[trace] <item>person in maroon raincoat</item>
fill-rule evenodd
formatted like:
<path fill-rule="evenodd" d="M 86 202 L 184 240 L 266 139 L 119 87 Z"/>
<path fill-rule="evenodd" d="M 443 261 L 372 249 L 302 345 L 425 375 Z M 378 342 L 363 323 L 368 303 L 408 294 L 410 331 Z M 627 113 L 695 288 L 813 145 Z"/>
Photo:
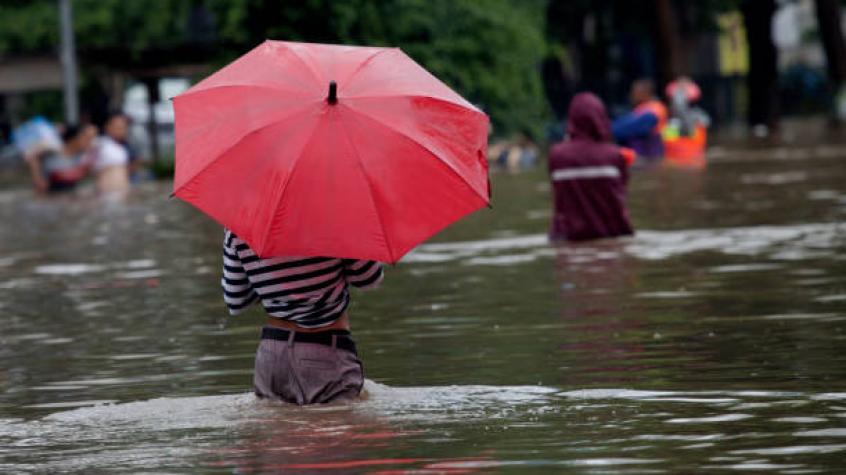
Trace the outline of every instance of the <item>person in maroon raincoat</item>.
<path fill-rule="evenodd" d="M 603 104 L 598 97 L 590 93 L 580 93 L 573 98 L 570 104 L 567 127 L 569 139 L 554 145 L 551 149 L 549 157 L 549 172 L 553 190 L 554 211 L 550 233 L 551 240 L 584 240 L 634 234 L 625 203 L 629 166 L 634 159 L 634 151 L 615 145 L 612 140 L 610 123 Z"/>

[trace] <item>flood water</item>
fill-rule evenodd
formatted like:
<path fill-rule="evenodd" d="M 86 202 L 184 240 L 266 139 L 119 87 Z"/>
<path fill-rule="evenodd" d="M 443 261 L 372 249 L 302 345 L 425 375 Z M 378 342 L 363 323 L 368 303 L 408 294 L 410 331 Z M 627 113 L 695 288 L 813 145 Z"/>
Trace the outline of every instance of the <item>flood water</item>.
<path fill-rule="evenodd" d="M 542 171 L 494 175 L 494 207 L 457 224 L 389 269 L 381 290 L 355 296 L 350 315 L 368 378 L 364 400 L 351 404 L 301 408 L 259 401 L 249 392 L 261 312 L 257 309 L 236 318 L 227 318 L 219 290 L 221 230 L 184 203 L 167 199 L 169 183 L 143 185 L 123 206 L 87 200 L 34 201 L 26 188 L 6 188 L 0 199 L 0 472 L 159 473 L 542 473 L 838 473 L 846 466 L 846 148 L 818 147 L 748 151 L 715 148 L 707 170 L 656 169 L 635 171 L 629 199 L 638 234 L 633 238 L 551 247 L 544 236 L 549 216 L 549 189 Z"/>

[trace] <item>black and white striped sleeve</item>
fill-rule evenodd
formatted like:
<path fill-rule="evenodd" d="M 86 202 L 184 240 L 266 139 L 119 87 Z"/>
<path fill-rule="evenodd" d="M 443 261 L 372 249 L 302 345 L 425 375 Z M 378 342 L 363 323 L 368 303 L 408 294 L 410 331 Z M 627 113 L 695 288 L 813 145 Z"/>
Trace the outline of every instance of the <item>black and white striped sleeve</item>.
<path fill-rule="evenodd" d="M 370 289 L 378 287 L 381 283 L 384 277 L 383 269 L 381 264 L 375 261 L 344 259 L 344 274 L 347 282 L 354 287 L 362 289 Z"/>
<path fill-rule="evenodd" d="M 224 300 L 228 308 L 230 315 L 237 315 L 243 311 L 258 299 L 258 295 L 253 288 L 248 278 L 237 251 L 236 247 L 240 239 L 231 232 L 227 230 L 225 234 L 223 250 L 223 275 L 221 283 L 224 295 Z"/>

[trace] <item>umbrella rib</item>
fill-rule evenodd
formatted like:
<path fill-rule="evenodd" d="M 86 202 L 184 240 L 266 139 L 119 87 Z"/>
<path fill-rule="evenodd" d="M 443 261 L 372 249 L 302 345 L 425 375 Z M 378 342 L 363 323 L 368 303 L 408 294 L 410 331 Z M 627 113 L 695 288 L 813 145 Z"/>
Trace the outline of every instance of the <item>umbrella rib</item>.
<path fill-rule="evenodd" d="M 304 151 L 313 140 L 319 127 L 315 126 L 312 131 L 308 139 L 304 143 L 300 153 L 295 156 L 293 163 L 283 186 L 282 191 L 273 207 L 273 216 L 275 217 L 277 211 L 289 187 L 289 185 L 296 171 L 296 168 L 300 161 Z M 264 233 L 262 237 L 262 252 L 264 249 L 265 242 L 269 236 L 274 219 L 269 219 Z M 257 250 L 256 254 L 259 254 Z"/>
<path fill-rule="evenodd" d="M 341 127 L 348 142 L 355 153 L 360 168 L 364 177 L 367 182 L 369 194 L 373 208 L 382 231 L 382 235 L 387 249 L 390 262 L 394 263 L 394 254 L 389 241 L 387 232 L 383 221 L 378 209 L 375 196 L 373 192 L 373 185 L 367 172 L 364 163 L 358 150 L 345 127 Z"/>
<path fill-rule="evenodd" d="M 297 59 L 309 72 L 313 77 L 318 84 L 322 83 L 323 81 L 317 71 L 313 67 L 313 65 L 309 64 L 295 49 L 286 44 L 287 50 L 291 52 L 291 55 Z"/>
<path fill-rule="evenodd" d="M 426 151 L 444 165 L 458 177 L 460 181 L 473 191 L 473 193 L 479 196 L 485 203 L 489 203 L 489 197 L 485 197 L 469 184 L 465 178 L 448 162 L 444 160 L 434 151 L 411 136 L 393 128 L 389 125 L 381 120 L 365 112 L 351 108 L 347 108 L 357 114 L 362 115 L 374 121 L 397 134 L 409 140 Z"/>
<path fill-rule="evenodd" d="M 300 92 L 304 96 L 308 96 L 308 91 L 296 88 L 288 89 L 281 88 L 268 85 L 254 84 L 238 83 L 236 84 L 225 84 L 212 86 L 197 90 L 192 90 L 190 89 L 175 97 L 172 99 L 177 99 L 181 97 L 189 97 L 202 94 L 206 92 L 229 88 L 248 88 L 267 89 L 278 92 L 293 93 Z"/>
<path fill-rule="evenodd" d="M 204 84 L 214 80 L 217 75 L 224 71 L 230 71 L 234 69 L 246 67 L 249 68 L 250 62 L 257 56 L 261 54 L 260 50 L 266 50 L 272 48 L 278 47 L 278 43 L 285 43 L 269 40 L 265 40 L 263 43 L 254 48 L 246 54 L 228 64 L 210 76 L 202 80 L 186 92 L 190 92 L 191 89 L 198 88 L 202 88 Z M 288 80 L 294 80 L 302 91 L 308 91 L 312 90 L 307 82 L 298 81 L 296 77 L 289 75 L 283 75 Z M 290 51 L 290 47 L 285 46 Z M 207 89 L 215 87 L 213 86 Z"/>
<path fill-rule="evenodd" d="M 302 108 L 302 110 L 291 114 L 285 117 L 277 119 L 269 123 L 255 129 L 244 135 L 231 145 L 227 147 L 195 173 L 192 177 L 187 180 L 180 186 L 171 193 L 175 195 L 194 180 L 216 162 L 223 156 L 252 136 L 268 128 L 278 124 L 280 121 L 289 119 L 296 114 L 307 111 L 309 108 Z"/>
<path fill-rule="evenodd" d="M 446 98 L 410 92 L 406 94 L 379 94 L 357 95 L 347 96 L 347 100 L 353 100 L 362 99 L 366 100 L 371 99 L 384 99 L 407 98 L 422 98 L 444 103 L 463 108 L 479 114 L 484 114 L 484 112 L 479 109 L 474 105 L 462 97 L 458 97 L 462 102 Z"/>
<path fill-rule="evenodd" d="M 365 60 L 361 62 L 353 72 L 348 76 L 346 81 L 351 84 L 355 76 L 367 65 L 371 62 L 378 56 L 382 54 L 387 52 L 396 51 L 398 48 L 385 48 L 376 52 L 369 57 Z"/>

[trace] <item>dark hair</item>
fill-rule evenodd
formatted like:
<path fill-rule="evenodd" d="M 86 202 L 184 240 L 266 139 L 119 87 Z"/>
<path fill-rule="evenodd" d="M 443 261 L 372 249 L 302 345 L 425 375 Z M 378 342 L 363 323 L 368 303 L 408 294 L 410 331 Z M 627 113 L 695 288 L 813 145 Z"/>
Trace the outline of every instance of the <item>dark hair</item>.
<path fill-rule="evenodd" d="M 117 118 L 123 118 L 127 120 L 130 118 L 127 115 L 121 111 L 110 111 L 103 122 L 103 127 L 107 126 L 111 121 Z"/>
<path fill-rule="evenodd" d="M 85 126 L 78 124 L 67 124 L 64 128 L 61 134 L 62 142 L 67 143 L 78 137 L 82 132 Z"/>
<path fill-rule="evenodd" d="M 61 133 L 61 137 L 62 141 L 66 144 L 80 136 L 86 129 L 94 126 L 89 123 L 82 123 L 80 124 L 69 124 L 64 126 Z"/>

